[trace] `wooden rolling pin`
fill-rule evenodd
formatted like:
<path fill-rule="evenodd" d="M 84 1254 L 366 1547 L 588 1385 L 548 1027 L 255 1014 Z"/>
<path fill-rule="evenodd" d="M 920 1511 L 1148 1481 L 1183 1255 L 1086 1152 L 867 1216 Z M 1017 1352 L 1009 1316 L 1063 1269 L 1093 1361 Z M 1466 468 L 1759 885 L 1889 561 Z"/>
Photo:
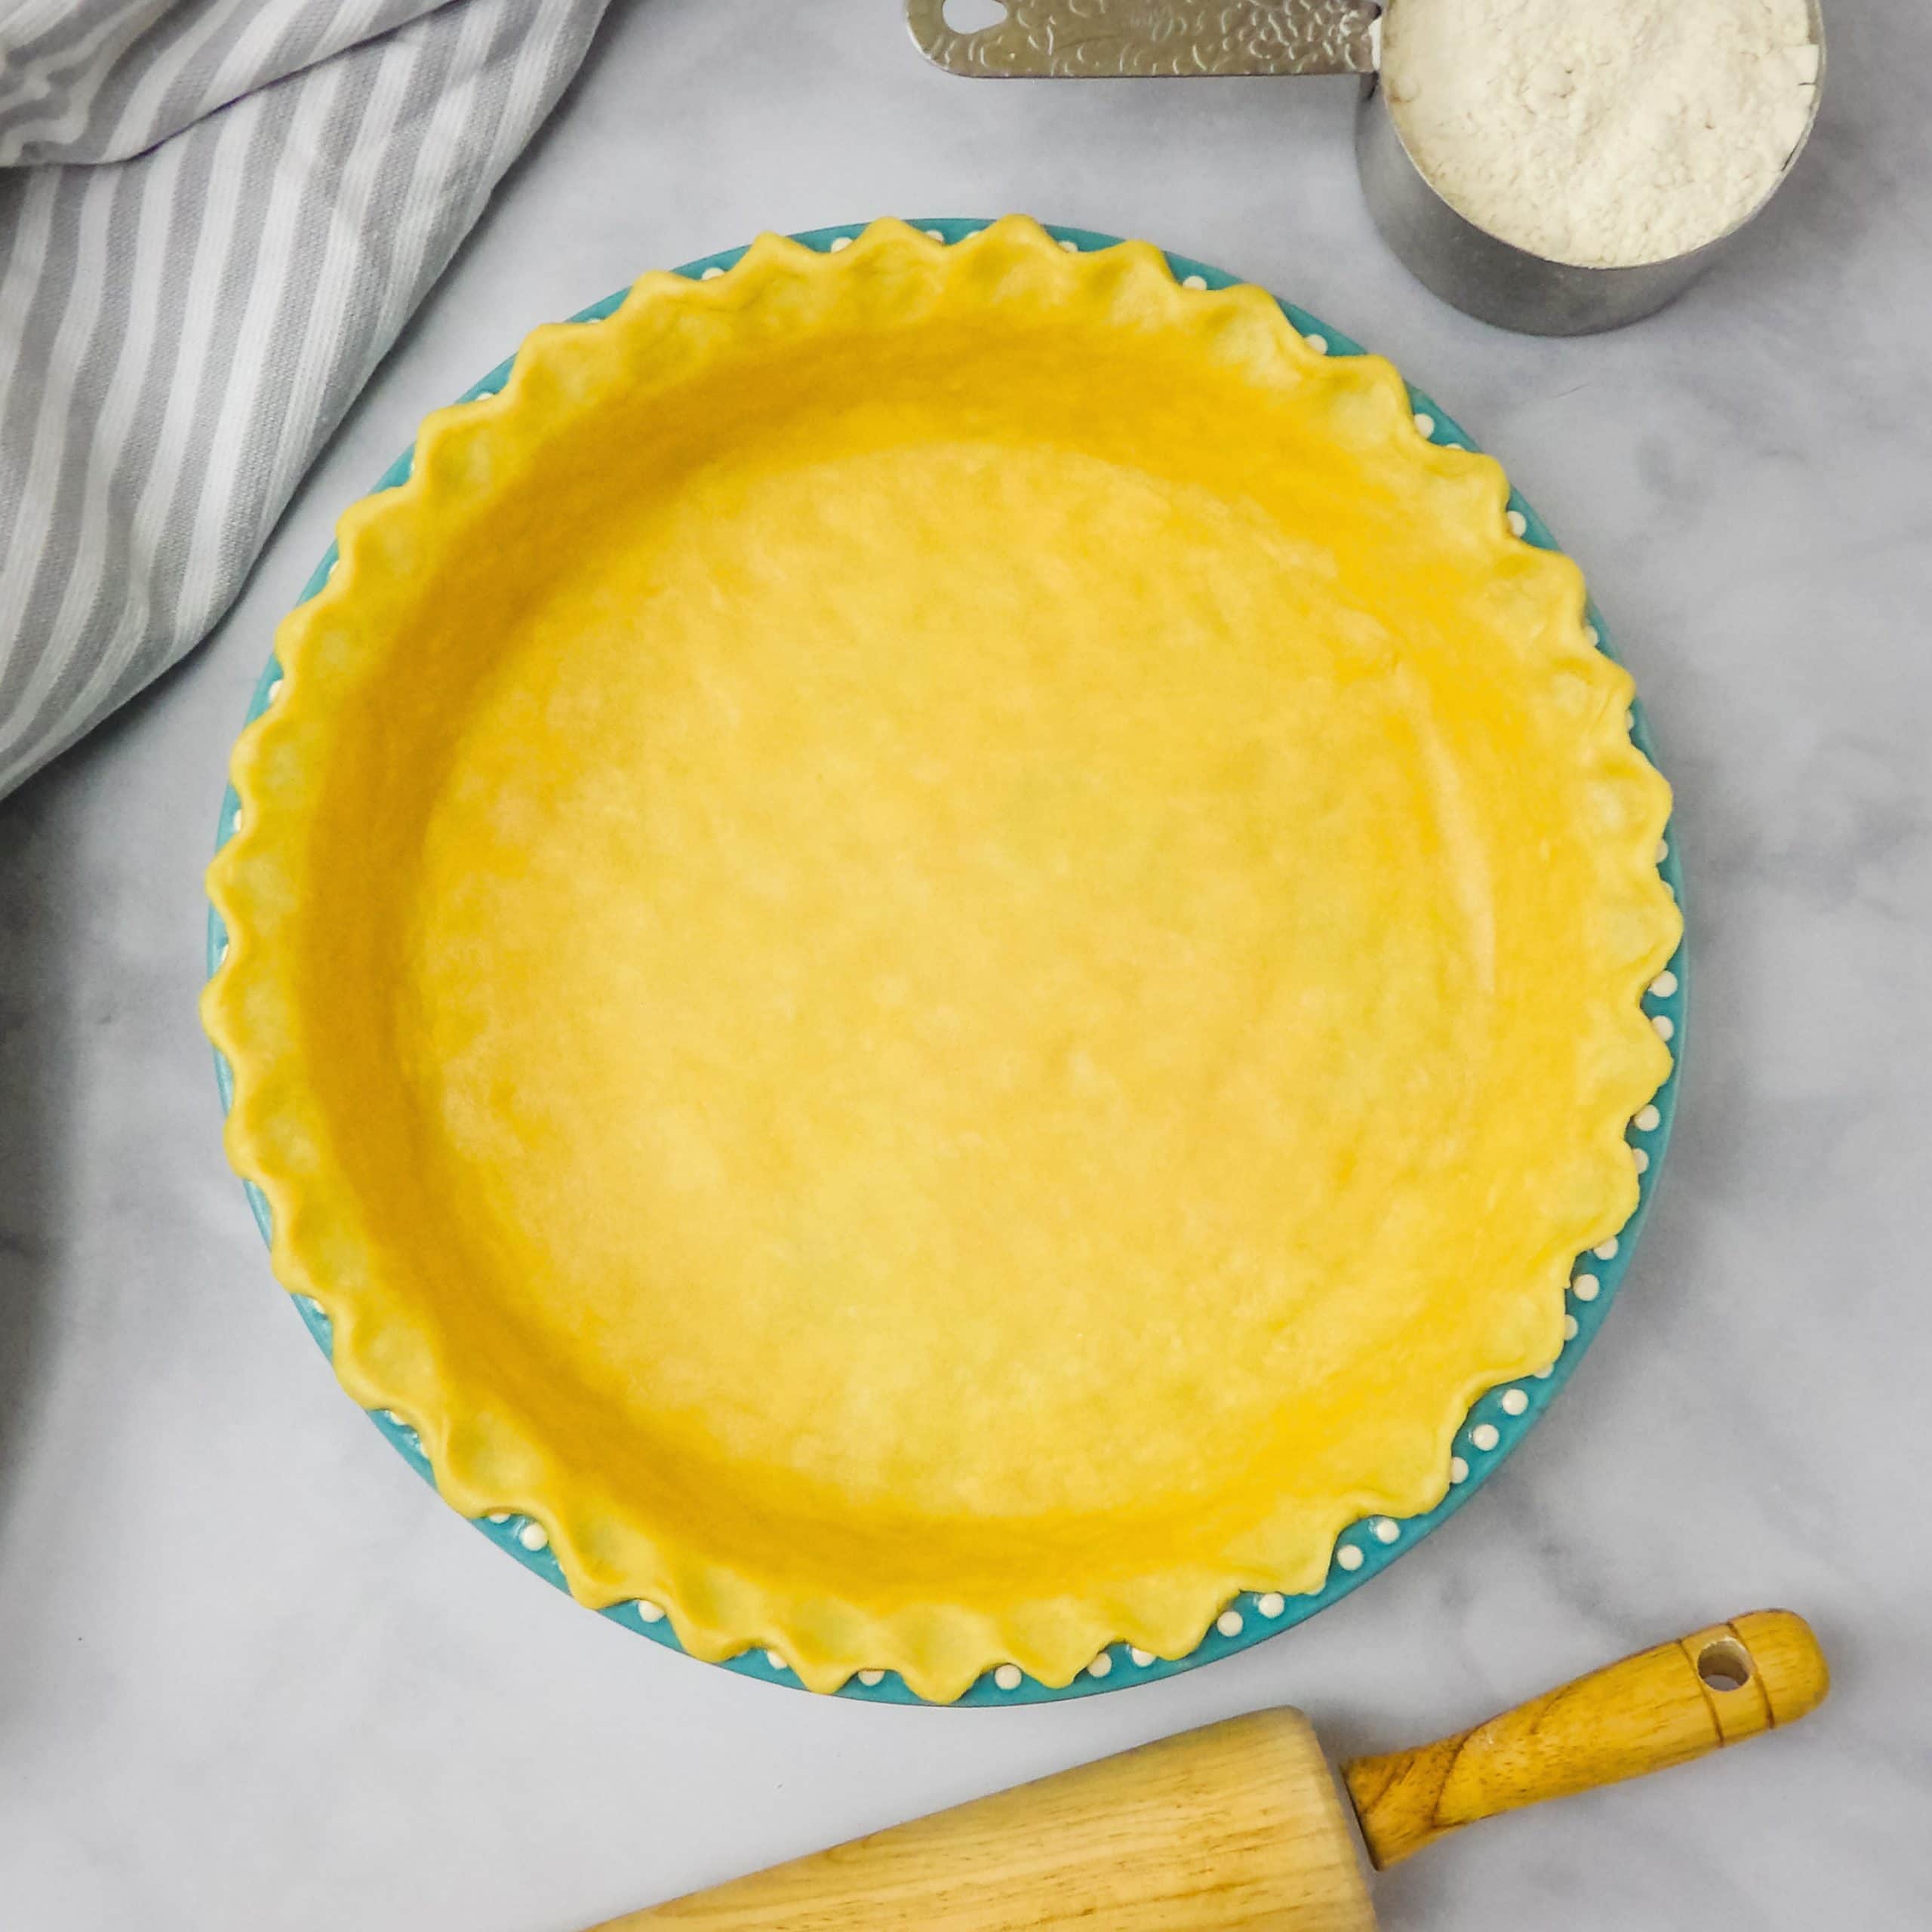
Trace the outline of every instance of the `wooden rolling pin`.
<path fill-rule="evenodd" d="M 1420 1747 L 1348 1762 L 1332 1774 L 1307 1719 L 1291 1708 L 1269 1710 L 1213 1724 L 610 1921 L 598 1932 L 641 1932 L 667 1924 L 742 1932 L 1030 1932 L 1075 1927 L 1091 1932 L 1374 1932 L 1364 1862 L 1383 1869 L 1465 1824 L 1688 1761 L 1804 1716 L 1826 1694 L 1828 1667 L 1810 1627 L 1789 1611 L 1752 1613 L 1624 1659 L 1454 1737 Z"/>

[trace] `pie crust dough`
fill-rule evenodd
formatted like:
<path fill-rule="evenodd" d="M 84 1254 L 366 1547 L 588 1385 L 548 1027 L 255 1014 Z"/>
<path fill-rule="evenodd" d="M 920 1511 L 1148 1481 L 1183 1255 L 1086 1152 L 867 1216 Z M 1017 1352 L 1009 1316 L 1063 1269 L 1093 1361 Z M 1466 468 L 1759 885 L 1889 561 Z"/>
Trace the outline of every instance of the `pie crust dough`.
<path fill-rule="evenodd" d="M 1057 1686 L 1114 1641 L 1179 1657 L 1236 1592 L 1320 1588 L 1338 1531 L 1368 1512 L 1411 1516 L 1444 1494 L 1453 1435 L 1476 1395 L 1555 1359 L 1573 1257 L 1617 1233 L 1638 1199 L 1626 1127 L 1670 1065 L 1639 1001 L 1681 930 L 1655 862 L 1669 792 L 1629 736 L 1629 678 L 1592 645 L 1576 565 L 1513 536 L 1497 464 L 1426 440 L 1387 362 L 1317 353 L 1260 289 L 1186 290 L 1143 243 L 1073 254 L 1016 217 L 951 247 L 888 221 L 830 254 L 768 235 L 721 278 L 647 275 L 609 319 L 537 331 L 501 392 L 430 417 L 408 482 L 349 509 L 333 577 L 278 632 L 285 688 L 234 755 L 243 821 L 210 875 L 231 945 L 204 1012 L 235 1078 L 229 1152 L 272 1205 L 276 1275 L 328 1311 L 344 1386 L 413 1424 L 451 1503 L 534 1518 L 582 1601 L 657 1602 L 701 1658 L 771 1647 L 816 1690 L 880 1667 L 940 1700 L 1008 1660 Z"/>

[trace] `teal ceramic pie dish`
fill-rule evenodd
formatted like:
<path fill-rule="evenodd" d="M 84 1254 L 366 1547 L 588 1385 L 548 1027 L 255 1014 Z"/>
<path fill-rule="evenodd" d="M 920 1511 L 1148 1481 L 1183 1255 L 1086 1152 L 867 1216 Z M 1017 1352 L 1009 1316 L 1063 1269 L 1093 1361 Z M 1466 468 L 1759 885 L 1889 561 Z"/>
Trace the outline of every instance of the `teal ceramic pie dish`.
<path fill-rule="evenodd" d="M 1009 1664 L 987 1670 L 958 1701 L 971 1706 L 1028 1703 L 1087 1694 L 1175 1673 L 1244 1647 L 1312 1615 L 1374 1575 L 1452 1514 L 1518 1444 L 1571 1373 L 1615 1296 L 1649 1211 L 1669 1135 L 1683 1047 L 1684 968 L 1681 951 L 1645 995 L 1644 1010 L 1660 1035 L 1672 1044 L 1673 1068 L 1663 1087 L 1630 1124 L 1638 1172 L 1638 1205 L 1618 1235 L 1579 1258 L 1571 1272 L 1564 1349 L 1545 1374 L 1491 1388 L 1469 1411 L 1455 1439 L 1450 1489 L 1436 1508 L 1415 1517 L 1364 1517 L 1343 1533 L 1321 1588 L 1304 1595 L 1246 1593 L 1227 1604 L 1198 1647 L 1186 1657 L 1164 1660 L 1122 1644 L 1103 1649 L 1070 1684 L 1050 1687 Z M 475 1518 L 477 1526 L 518 1561 L 561 1589 L 568 1586 L 540 1523 L 506 1513 Z M 599 1614 L 676 1648 L 671 1621 L 653 1602 L 633 1600 L 607 1607 Z M 836 1694 L 884 1702 L 922 1702 L 894 1672 L 866 1669 L 851 1676 Z M 1430 398 L 1411 389 L 1417 426 L 1432 442 L 1448 448 L 1477 447 Z M 1284 302 L 1281 307 L 1297 331 L 1334 357 L 1360 355 L 1357 345 L 1303 311 Z M 799 1680 L 780 1656 L 754 1647 L 724 1660 L 724 1668 L 796 1687 Z M 435 1481 L 415 1432 L 389 1411 L 374 1411 L 371 1418 L 419 1474 Z M 1237 278 L 1183 257 L 1166 257 L 1175 278 L 1186 287 L 1219 290 Z M 1531 507 L 1512 496 L 1510 523 L 1528 543 L 1547 550 L 1558 547 Z M 1088 254 L 1118 246 L 1115 237 L 1056 226 L 1048 231 L 1063 248 Z M 978 220 L 940 220 L 915 224 L 949 247 L 988 226 Z M 814 251 L 837 252 L 862 232 L 857 224 L 794 237 Z M 740 248 L 685 265 L 677 274 L 702 280 L 729 270 L 745 252 Z M 297 1295 L 297 1308 L 325 1353 L 333 1348 L 330 1320 L 316 1303 Z M 272 703 L 282 672 L 272 659 L 264 670 L 248 715 L 252 721 Z M 219 915 L 210 910 L 208 966 L 211 976 L 226 955 L 229 939 Z M 1657 859 L 1661 875 L 1681 902 L 1681 869 L 1669 837 Z M 463 401 L 494 394 L 509 379 L 513 358 L 466 392 Z M 232 788 L 222 806 L 217 847 L 234 835 L 239 803 Z M 410 477 L 414 450 L 398 459 L 375 487 L 380 493 Z M 273 1226 L 267 1198 L 251 1183 L 249 1201 L 265 1238 Z M 571 319 L 591 324 L 612 315 L 629 291 L 622 291 Z M 333 547 L 304 590 L 304 601 L 320 591 L 336 561 Z M 233 1074 L 218 1053 L 216 1072 L 225 1108 L 233 1102 Z M 1632 711 L 1632 737 L 1647 757 L 1652 750 L 1641 712 Z M 1609 651 L 1607 630 L 1592 608 L 1590 616 L 1601 648 Z"/>

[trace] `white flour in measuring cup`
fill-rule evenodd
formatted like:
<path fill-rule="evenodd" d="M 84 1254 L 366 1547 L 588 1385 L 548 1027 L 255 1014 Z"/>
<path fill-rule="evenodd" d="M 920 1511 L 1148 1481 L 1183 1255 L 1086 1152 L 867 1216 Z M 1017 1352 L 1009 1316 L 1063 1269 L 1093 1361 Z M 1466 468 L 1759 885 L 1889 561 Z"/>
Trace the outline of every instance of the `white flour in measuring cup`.
<path fill-rule="evenodd" d="M 1392 115 L 1413 158 L 1438 193 L 1472 222 L 1517 246 L 1557 261 L 1598 267 L 1666 260 L 1715 238 L 1749 214 L 1770 193 L 1809 124 L 1820 61 L 1803 0 L 1391 0 L 1383 23 L 1381 72 Z"/>

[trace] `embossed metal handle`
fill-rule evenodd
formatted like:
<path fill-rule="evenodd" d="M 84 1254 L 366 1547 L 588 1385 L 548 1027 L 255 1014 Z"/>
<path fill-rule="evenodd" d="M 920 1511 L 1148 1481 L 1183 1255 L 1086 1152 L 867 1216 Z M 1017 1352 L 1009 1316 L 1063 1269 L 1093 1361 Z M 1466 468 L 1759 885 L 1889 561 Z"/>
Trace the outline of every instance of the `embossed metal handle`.
<path fill-rule="evenodd" d="M 946 21 L 946 0 L 906 0 L 907 23 L 915 44 L 929 60 L 951 73 L 977 78 L 1091 78 L 1272 75 L 1373 72 L 1378 58 L 1380 6 L 1372 0 L 980 0 L 1004 7 L 1004 18 L 973 30 L 957 29 Z"/>

